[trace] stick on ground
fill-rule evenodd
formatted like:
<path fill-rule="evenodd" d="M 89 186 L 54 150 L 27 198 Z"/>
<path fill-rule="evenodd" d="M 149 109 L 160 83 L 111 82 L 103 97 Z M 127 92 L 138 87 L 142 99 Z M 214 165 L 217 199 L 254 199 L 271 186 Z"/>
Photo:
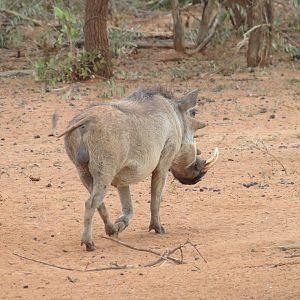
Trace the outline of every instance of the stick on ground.
<path fill-rule="evenodd" d="M 133 269 L 143 268 L 156 266 L 162 262 L 170 261 L 177 264 L 184 264 L 183 248 L 187 245 L 191 245 L 197 252 L 201 256 L 205 263 L 207 263 L 206 259 L 203 256 L 197 248 L 195 244 L 188 240 L 182 244 L 179 245 L 170 250 L 168 249 L 163 252 L 163 254 L 153 250 L 145 248 L 141 248 L 133 246 L 121 241 L 108 237 L 100 236 L 105 239 L 110 240 L 118 244 L 133 250 L 137 251 L 150 253 L 156 256 L 160 257 L 156 260 L 147 264 L 137 265 L 126 264 L 120 265 L 116 263 L 110 266 L 91 269 L 88 269 L 89 263 L 87 263 L 84 269 L 73 268 L 69 267 L 62 266 L 50 263 L 40 260 L 27 257 L 16 253 L 12 253 L 13 255 L 23 259 L 58 269 L 70 271 L 85 272 L 96 272 L 110 270 Z M 171 255 L 175 253 L 176 251 L 180 251 L 181 258 L 177 259 L 171 256 Z"/>

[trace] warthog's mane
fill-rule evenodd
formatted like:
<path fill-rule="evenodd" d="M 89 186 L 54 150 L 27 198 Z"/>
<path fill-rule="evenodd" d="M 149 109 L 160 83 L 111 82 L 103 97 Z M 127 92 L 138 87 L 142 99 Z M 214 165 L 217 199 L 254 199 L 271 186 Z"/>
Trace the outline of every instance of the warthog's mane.
<path fill-rule="evenodd" d="M 137 90 L 133 92 L 124 99 L 127 100 L 142 101 L 151 99 L 156 95 L 160 95 L 167 99 L 171 100 L 175 100 L 177 99 L 171 91 L 163 86 L 158 85 L 156 86 L 149 86 L 141 87 Z"/>
<path fill-rule="evenodd" d="M 132 102 L 131 101 L 139 103 L 146 102 L 153 100 L 155 95 L 159 95 L 163 97 L 168 101 L 172 102 L 176 102 L 177 100 L 176 96 L 172 92 L 166 88 L 159 85 L 155 86 L 149 86 L 141 87 L 137 90 L 133 92 L 123 99 L 119 101 L 109 102 L 93 103 L 84 110 L 90 109 L 96 106 L 108 106 L 113 107 L 125 113 L 129 112 L 132 113 L 137 113 L 141 112 L 146 113 L 156 109 L 156 106 L 152 105 L 148 106 L 147 110 L 139 111 L 139 109 L 127 108 L 122 105 L 122 103 L 126 103 L 126 101 Z"/>

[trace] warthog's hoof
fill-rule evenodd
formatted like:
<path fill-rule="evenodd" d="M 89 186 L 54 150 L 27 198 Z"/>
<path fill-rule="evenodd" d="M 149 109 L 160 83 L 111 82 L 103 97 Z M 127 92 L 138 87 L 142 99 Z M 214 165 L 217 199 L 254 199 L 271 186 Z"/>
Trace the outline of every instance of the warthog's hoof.
<path fill-rule="evenodd" d="M 128 218 L 126 216 L 122 216 L 116 220 L 115 224 L 114 224 L 118 233 L 119 233 L 126 229 L 127 226 L 128 228 L 129 223 Z"/>
<path fill-rule="evenodd" d="M 162 225 L 160 224 L 158 224 L 150 223 L 149 228 L 149 233 L 151 230 L 155 230 L 155 232 L 161 234 L 165 234 L 166 232 L 166 231 Z"/>
<path fill-rule="evenodd" d="M 84 243 L 86 247 L 86 251 L 92 251 L 96 250 L 96 247 L 93 241 L 91 242 L 81 242 L 81 247 Z"/>
<path fill-rule="evenodd" d="M 115 225 L 110 223 L 111 224 L 106 224 L 105 227 L 105 231 L 108 236 L 113 236 L 117 237 L 118 231 Z"/>

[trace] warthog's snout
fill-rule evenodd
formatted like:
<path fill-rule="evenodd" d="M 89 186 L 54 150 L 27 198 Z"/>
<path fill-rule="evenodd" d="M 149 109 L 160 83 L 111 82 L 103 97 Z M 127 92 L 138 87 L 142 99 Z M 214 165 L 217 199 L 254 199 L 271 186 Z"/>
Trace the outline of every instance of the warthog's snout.
<path fill-rule="evenodd" d="M 216 162 L 218 158 L 219 154 L 219 151 L 217 147 L 216 147 L 213 154 L 209 159 L 206 160 L 202 159 L 198 154 L 194 162 L 190 165 L 182 169 L 183 168 L 176 168 L 176 166 L 171 168 L 171 171 L 174 177 L 181 183 L 187 185 L 193 185 L 200 181 L 201 179 L 207 172 Z"/>

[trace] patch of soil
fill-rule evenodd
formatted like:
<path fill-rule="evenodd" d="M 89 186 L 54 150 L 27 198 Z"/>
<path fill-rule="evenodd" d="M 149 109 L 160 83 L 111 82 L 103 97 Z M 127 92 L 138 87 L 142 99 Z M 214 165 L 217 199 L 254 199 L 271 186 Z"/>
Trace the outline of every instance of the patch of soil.
<path fill-rule="evenodd" d="M 44 86 L 27 77 L 19 78 L 0 78 L 0 112 L 1 116 L 0 139 L 0 174 L 1 178 L 0 201 L 0 288 L 1 298 L 50 299 L 96 299 L 109 297 L 115 299 L 300 299 L 300 258 L 296 249 L 284 251 L 279 246 L 299 244 L 300 162 L 300 87 L 295 79 L 299 78 L 299 63 L 292 68 L 288 63 L 249 72 L 246 68 L 225 75 L 212 65 L 211 54 L 198 55 L 184 58 L 169 50 L 141 50 L 121 62 L 116 68 L 116 85 L 112 88 L 100 79 L 67 85 L 62 89 L 45 92 Z M 111 93 L 116 100 L 142 84 L 158 84 L 170 86 L 178 95 L 196 87 L 201 89 L 198 118 L 209 125 L 199 131 L 197 142 L 205 158 L 218 145 L 221 155 L 216 166 L 195 186 L 184 186 L 173 180 L 170 174 L 161 205 L 161 220 L 168 232 L 164 236 L 148 232 L 149 219 L 150 179 L 131 187 L 135 210 L 135 215 L 130 225 L 120 236 L 120 240 L 137 247 L 148 248 L 162 253 L 188 240 L 195 242 L 207 262 L 189 245 L 183 251 L 185 264 L 177 265 L 168 261 L 152 267 L 92 272 L 69 271 L 21 258 L 13 254 L 68 268 L 84 270 L 120 265 L 144 265 L 158 258 L 149 253 L 136 251 L 102 238 L 104 229 L 99 217 L 94 216 L 94 238 L 97 248 L 95 252 L 87 252 L 80 245 L 84 204 L 88 196 L 64 150 L 63 141 L 52 136 L 51 117 L 55 110 L 59 116 L 58 126 L 60 132 L 78 111 L 94 102 L 110 101 L 103 96 Z M 120 213 L 120 204 L 116 190 L 112 188 L 105 200 L 112 217 L 117 218 Z M 0 55 L 9 56 L 8 50 L 1 49 Z"/>

